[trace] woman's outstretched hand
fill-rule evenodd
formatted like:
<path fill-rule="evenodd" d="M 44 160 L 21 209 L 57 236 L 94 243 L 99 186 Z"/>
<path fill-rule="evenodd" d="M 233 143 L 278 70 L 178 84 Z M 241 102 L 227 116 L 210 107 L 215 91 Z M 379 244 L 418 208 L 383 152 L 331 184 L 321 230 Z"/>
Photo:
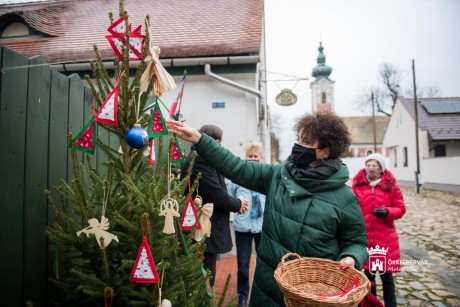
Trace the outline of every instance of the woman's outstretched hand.
<path fill-rule="evenodd" d="M 171 120 L 166 120 L 167 127 L 170 133 L 171 133 L 182 139 L 190 142 L 194 144 L 195 144 L 199 141 L 201 137 L 201 133 L 200 133 L 196 130 L 193 128 L 182 122 Z"/>

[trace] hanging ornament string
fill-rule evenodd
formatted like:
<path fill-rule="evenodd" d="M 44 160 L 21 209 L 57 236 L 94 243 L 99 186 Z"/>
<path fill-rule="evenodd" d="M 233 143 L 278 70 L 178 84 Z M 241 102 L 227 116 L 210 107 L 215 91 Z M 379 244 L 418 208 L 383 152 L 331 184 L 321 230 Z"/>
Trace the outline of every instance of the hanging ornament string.
<path fill-rule="evenodd" d="M 160 280 L 161 278 L 161 280 L 158 286 L 159 287 L 158 290 L 158 306 L 161 307 L 162 305 L 162 285 L 164 278 L 164 267 L 163 265 L 162 272 Z"/>
<path fill-rule="evenodd" d="M 168 154 L 168 164 L 167 169 L 168 167 L 167 192 L 167 198 L 161 201 L 160 206 L 160 210 L 159 216 L 165 216 L 165 222 L 163 230 L 163 233 L 170 234 L 175 233 L 174 222 L 175 218 L 181 216 L 178 212 L 179 209 L 177 201 L 171 198 L 171 188 L 170 186 L 172 181 L 171 178 L 171 173 L 170 154 Z"/>
<path fill-rule="evenodd" d="M 137 103 L 135 107 L 135 114 L 136 118 L 136 122 L 137 124 L 139 120 L 140 106 L 140 96 L 141 96 L 139 92 L 138 94 L 137 99 Z"/>
<path fill-rule="evenodd" d="M 101 217 L 105 217 L 105 214 L 108 201 L 109 194 L 108 191 L 108 187 L 106 186 L 104 186 L 103 197 L 102 204 L 102 208 Z"/>
<path fill-rule="evenodd" d="M 143 213 L 142 216 L 141 220 L 141 224 L 142 236 L 148 238 L 150 228 L 150 224 L 149 217 L 148 213 Z M 146 229 L 144 226 L 144 219 L 146 220 L 145 225 L 146 223 Z"/>
<path fill-rule="evenodd" d="M 117 79 L 117 81 L 114 88 L 118 86 L 120 82 L 122 77 L 126 71 L 126 69 L 122 71 L 119 75 Z"/>
<path fill-rule="evenodd" d="M 171 169 L 171 165 L 170 154 L 168 151 L 168 198 L 172 198 L 170 196 L 171 178 L 171 174 L 172 176 Z"/>

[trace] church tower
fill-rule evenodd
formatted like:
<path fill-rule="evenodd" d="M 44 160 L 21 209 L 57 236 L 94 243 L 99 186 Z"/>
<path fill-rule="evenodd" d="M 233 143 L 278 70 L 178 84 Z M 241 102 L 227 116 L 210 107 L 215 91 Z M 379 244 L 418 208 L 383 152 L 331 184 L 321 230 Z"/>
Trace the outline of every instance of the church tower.
<path fill-rule="evenodd" d="M 312 71 L 312 75 L 315 79 L 310 85 L 311 92 L 312 98 L 312 112 L 321 111 L 334 111 L 334 85 L 335 81 L 330 80 L 329 77 L 332 71 L 332 67 L 325 65 L 326 59 L 325 55 L 323 52 L 322 42 L 321 41 L 318 49 L 319 53 L 317 59 L 317 65 Z"/>

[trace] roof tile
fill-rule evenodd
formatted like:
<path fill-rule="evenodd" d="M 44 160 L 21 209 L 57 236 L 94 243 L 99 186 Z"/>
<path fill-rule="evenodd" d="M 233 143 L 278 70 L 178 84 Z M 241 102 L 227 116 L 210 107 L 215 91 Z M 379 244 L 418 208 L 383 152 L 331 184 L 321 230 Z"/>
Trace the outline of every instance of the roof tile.
<path fill-rule="evenodd" d="M 162 1 L 126 0 L 125 7 L 129 15 L 129 21 L 133 26 L 142 25 L 143 33 L 146 31 L 144 19 L 147 13 L 150 17 L 152 43 L 161 47 L 161 58 L 197 57 L 203 56 L 259 54 L 261 45 L 263 20 L 263 0 L 177 0 Z M 11 14 L 20 15 L 33 27 L 44 33 L 53 36 L 46 39 L 35 39 L 31 45 L 31 39 L 0 39 L 2 45 L 28 57 L 41 54 L 48 63 L 63 63 L 87 61 L 95 58 L 92 45 L 96 44 L 104 59 L 113 59 L 115 56 L 105 36 L 109 34 L 106 29 L 110 24 L 108 12 L 113 11 L 115 21 L 118 17 L 118 0 L 80 0 L 24 4 L 6 5 L 0 6 L 0 20 Z"/>

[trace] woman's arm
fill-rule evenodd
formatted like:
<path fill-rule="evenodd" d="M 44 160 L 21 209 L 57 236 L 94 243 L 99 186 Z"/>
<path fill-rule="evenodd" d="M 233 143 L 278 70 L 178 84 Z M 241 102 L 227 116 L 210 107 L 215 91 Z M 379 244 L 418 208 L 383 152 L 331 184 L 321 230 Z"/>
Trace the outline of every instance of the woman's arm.
<path fill-rule="evenodd" d="M 235 183 L 251 190 L 266 194 L 271 180 L 273 165 L 269 164 L 248 161 L 241 159 L 222 146 L 216 143 L 215 140 L 205 134 L 200 133 L 186 124 L 179 122 L 168 120 L 167 125 L 169 132 L 184 140 L 190 141 L 195 145 L 195 149 L 198 153 L 206 162 L 217 170 L 221 174 Z"/>

